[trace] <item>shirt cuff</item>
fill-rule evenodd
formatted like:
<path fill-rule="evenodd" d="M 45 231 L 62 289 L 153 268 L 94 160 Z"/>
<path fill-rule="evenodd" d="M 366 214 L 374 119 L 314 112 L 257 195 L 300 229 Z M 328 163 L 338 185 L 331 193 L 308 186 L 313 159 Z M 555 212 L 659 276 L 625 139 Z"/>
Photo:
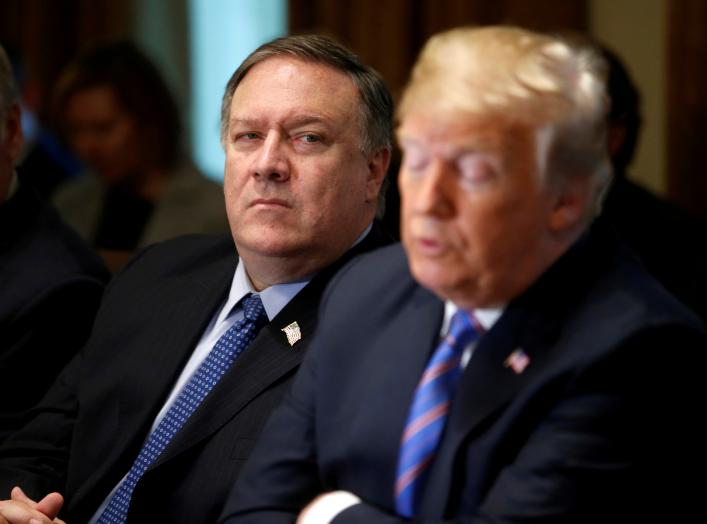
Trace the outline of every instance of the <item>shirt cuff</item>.
<path fill-rule="evenodd" d="M 304 517 L 300 516 L 300 520 L 298 520 L 298 524 L 330 524 L 335 517 L 348 508 L 361 502 L 361 499 L 352 493 L 345 491 L 334 491 L 320 496 L 307 507 Z"/>

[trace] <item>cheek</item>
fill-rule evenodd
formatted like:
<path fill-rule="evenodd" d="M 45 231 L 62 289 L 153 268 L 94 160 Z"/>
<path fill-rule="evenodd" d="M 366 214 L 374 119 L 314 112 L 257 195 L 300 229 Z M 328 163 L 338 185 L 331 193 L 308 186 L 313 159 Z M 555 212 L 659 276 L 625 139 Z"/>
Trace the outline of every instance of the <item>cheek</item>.
<path fill-rule="evenodd" d="M 359 181 L 360 174 L 344 162 L 332 158 L 328 161 L 312 162 L 305 165 L 301 165 L 298 170 L 300 175 L 299 179 L 294 180 L 291 189 L 296 199 L 308 203 L 309 211 L 314 213 L 325 212 L 329 214 L 338 210 L 343 212 L 344 208 L 358 204 L 358 195 L 366 190 L 362 176 Z"/>
<path fill-rule="evenodd" d="M 538 236 L 538 223 L 535 211 L 519 203 L 513 206 L 502 206 L 487 214 L 482 220 L 475 223 L 475 229 L 467 232 L 469 243 L 476 239 L 478 262 L 484 266 L 489 273 L 496 274 L 501 274 L 506 271 L 513 271 L 532 250 L 534 241 Z"/>
<path fill-rule="evenodd" d="M 242 167 L 245 163 L 245 159 L 237 156 L 231 152 L 227 152 L 224 162 L 224 187 L 227 192 L 232 195 L 238 194 L 242 189 L 245 182 L 245 171 Z"/>
<path fill-rule="evenodd" d="M 243 189 L 242 184 L 240 184 L 236 174 L 232 172 L 226 171 L 224 178 L 224 194 L 228 207 L 234 209 L 240 207 L 241 194 Z"/>
<path fill-rule="evenodd" d="M 237 183 L 237 178 L 235 174 L 226 170 L 224 177 L 224 182 L 223 189 L 226 208 L 228 214 L 231 221 L 235 220 L 240 221 L 240 218 L 243 213 L 242 196 L 242 186 Z"/>

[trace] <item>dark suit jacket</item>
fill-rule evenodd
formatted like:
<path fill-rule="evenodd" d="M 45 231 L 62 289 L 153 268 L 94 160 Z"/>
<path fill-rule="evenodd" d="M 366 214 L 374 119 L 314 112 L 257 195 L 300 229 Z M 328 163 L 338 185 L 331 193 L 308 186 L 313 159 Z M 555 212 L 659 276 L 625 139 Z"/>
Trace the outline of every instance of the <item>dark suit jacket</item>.
<path fill-rule="evenodd" d="M 192 236 L 169 241 L 148 249 L 111 282 L 106 291 L 91 338 L 80 357 L 71 363 L 43 403 L 43 408 L 32 422 L 0 448 L 0 489 L 5 490 L 18 483 L 37 497 L 52 489 L 64 493 L 68 503 L 63 517 L 74 524 L 87 521 L 115 485 L 126 474 L 139 451 L 153 421 L 213 315 L 228 294 L 238 258 L 231 238 Z M 383 236 L 376 227 L 366 238 L 339 261 L 316 275 L 257 336 L 140 481 L 132 497 L 129 522 L 214 523 L 230 489 L 272 408 L 277 404 L 306 351 L 316 324 L 316 311 L 325 285 L 341 264 L 355 254 L 383 244 Z M 281 329 L 297 320 L 303 339 L 291 347 Z"/>
<path fill-rule="evenodd" d="M 26 411 L 39 401 L 61 370 L 78 351 L 88 337 L 108 273 L 100 260 L 59 217 L 53 208 L 42 202 L 32 189 L 23 183 L 11 199 L 0 206 L 0 441 L 20 427 L 27 416 Z"/>
<path fill-rule="evenodd" d="M 420 522 L 642 522 L 638 515 L 658 515 L 669 507 L 672 517 L 688 510 L 687 502 L 700 503 L 701 497 L 689 498 L 704 484 L 691 480 L 690 470 L 704 464 L 704 415 L 706 359 L 705 337 L 697 320 L 652 280 L 619 246 L 596 231 L 584 238 L 522 295 L 510 303 L 494 326 L 481 338 L 463 374 L 425 490 L 418 515 Z M 362 257 L 340 273 L 323 300 L 319 327 L 313 346 L 285 401 L 274 413 L 226 505 L 221 522 L 274 524 L 294 521 L 298 511 L 320 492 L 341 489 L 356 493 L 364 502 L 337 515 L 333 523 L 390 523 L 402 521 L 395 516 L 393 490 L 400 440 L 415 387 L 439 338 L 444 303 L 412 280 L 402 248 L 393 246 Z M 530 365 L 519 375 L 503 363 L 519 347 L 530 357 Z"/>
<path fill-rule="evenodd" d="M 656 278 L 673 294 L 696 312 L 703 320 L 707 322 L 707 222 L 691 216 L 686 210 L 658 197 L 627 178 L 625 174 L 616 174 L 602 208 L 602 214 L 624 242 L 635 251 L 649 272 Z"/>

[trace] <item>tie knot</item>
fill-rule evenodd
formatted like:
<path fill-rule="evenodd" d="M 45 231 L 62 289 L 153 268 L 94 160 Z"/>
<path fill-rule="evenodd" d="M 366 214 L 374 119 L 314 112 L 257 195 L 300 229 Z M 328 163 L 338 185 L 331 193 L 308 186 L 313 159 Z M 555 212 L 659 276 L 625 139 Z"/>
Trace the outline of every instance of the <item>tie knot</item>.
<path fill-rule="evenodd" d="M 459 351 L 477 339 L 480 335 L 482 330 L 476 319 L 468 312 L 460 309 L 452 317 L 449 331 L 447 336 L 450 346 L 452 346 Z"/>
<path fill-rule="evenodd" d="M 265 310 L 259 295 L 257 294 L 251 294 L 244 299 L 242 305 L 244 314 L 244 318 L 256 323 L 266 320 Z"/>

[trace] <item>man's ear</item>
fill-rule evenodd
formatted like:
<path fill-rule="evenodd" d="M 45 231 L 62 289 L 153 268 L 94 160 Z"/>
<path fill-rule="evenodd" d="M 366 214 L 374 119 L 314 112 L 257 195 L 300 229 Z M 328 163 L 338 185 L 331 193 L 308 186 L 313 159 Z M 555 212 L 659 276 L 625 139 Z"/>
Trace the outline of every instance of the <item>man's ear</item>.
<path fill-rule="evenodd" d="M 391 158 L 391 151 L 387 148 L 383 148 L 371 154 L 368 158 L 368 171 L 366 197 L 366 201 L 376 201 L 389 166 Z"/>
<path fill-rule="evenodd" d="M 588 207 L 592 205 L 592 188 L 589 177 L 575 177 L 565 181 L 558 190 L 551 213 L 549 223 L 549 227 L 552 232 L 557 234 L 561 234 L 573 231 L 578 227 L 582 225 L 590 211 Z"/>

